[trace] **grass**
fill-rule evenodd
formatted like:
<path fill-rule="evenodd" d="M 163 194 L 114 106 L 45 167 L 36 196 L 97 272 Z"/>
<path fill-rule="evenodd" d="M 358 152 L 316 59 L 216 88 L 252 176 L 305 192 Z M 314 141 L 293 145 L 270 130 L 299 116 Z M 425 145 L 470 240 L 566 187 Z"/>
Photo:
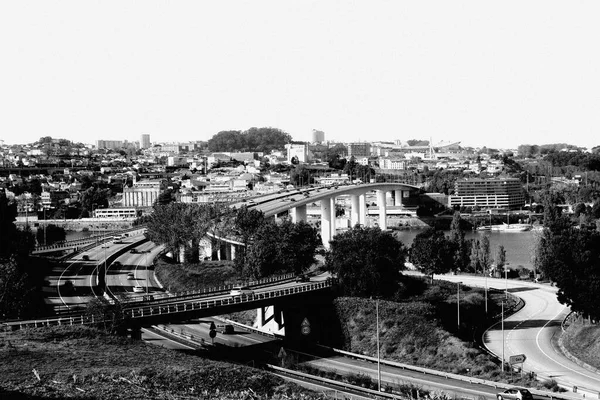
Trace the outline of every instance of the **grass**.
<path fill-rule="evenodd" d="M 0 357 L 11 362 L 0 363 L 0 398 L 42 399 L 46 398 L 107 399 L 179 399 L 198 398 L 225 399 L 318 399 L 323 397 L 288 383 L 273 375 L 241 365 L 213 361 L 122 337 L 112 336 L 91 328 L 79 327 L 54 327 L 0 333 Z"/>
<path fill-rule="evenodd" d="M 177 264 L 167 257 L 163 256 L 156 261 L 155 268 L 155 274 L 166 290 L 173 292 L 182 292 L 205 289 L 236 283 L 240 278 L 235 270 L 231 261 L 209 261 L 201 263 L 189 264 Z"/>
<path fill-rule="evenodd" d="M 570 325 L 564 333 L 562 338 L 564 346 L 566 347 L 568 351 L 579 359 L 596 368 L 600 369 L 600 325 L 593 325 L 583 324 L 579 322 L 575 322 Z"/>

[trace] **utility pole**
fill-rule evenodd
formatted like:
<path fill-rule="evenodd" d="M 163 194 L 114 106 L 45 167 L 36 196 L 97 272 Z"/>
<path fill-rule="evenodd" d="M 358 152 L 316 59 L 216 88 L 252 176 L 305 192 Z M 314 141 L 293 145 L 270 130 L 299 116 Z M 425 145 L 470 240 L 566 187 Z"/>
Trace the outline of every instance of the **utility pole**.
<path fill-rule="evenodd" d="M 379 332 L 379 306 L 378 308 L 379 299 L 376 299 L 376 320 L 377 342 L 377 353 L 378 375 L 378 391 L 381 392 L 381 376 L 380 357 L 380 353 Z"/>

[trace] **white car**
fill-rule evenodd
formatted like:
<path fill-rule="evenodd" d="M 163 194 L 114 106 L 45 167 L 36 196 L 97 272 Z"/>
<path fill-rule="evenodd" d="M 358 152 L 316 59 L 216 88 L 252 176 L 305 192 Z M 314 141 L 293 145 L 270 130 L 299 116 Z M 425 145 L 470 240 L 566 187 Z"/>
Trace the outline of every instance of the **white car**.
<path fill-rule="evenodd" d="M 255 294 L 253 290 L 246 286 L 235 286 L 231 289 L 230 293 L 231 297 L 236 296 L 246 295 L 246 296 Z"/>
<path fill-rule="evenodd" d="M 134 286 L 133 291 L 135 293 L 144 293 L 145 291 L 143 287 L 139 286 Z"/>

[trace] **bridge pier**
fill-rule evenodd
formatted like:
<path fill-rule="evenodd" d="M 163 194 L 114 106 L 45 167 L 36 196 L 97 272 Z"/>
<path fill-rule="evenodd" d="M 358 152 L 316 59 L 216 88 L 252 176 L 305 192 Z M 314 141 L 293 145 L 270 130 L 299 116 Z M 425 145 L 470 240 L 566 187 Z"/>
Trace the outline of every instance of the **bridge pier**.
<path fill-rule="evenodd" d="M 270 305 L 272 306 L 262 307 L 257 310 L 257 319 L 255 325 L 258 330 L 262 331 L 281 335 L 285 335 L 285 327 L 283 315 L 282 310 L 276 305 Z"/>
<path fill-rule="evenodd" d="M 301 221 L 306 221 L 307 215 L 307 207 L 308 206 L 304 205 L 303 206 L 299 206 L 291 209 L 290 211 L 291 215 L 291 219 L 293 223 L 297 223 Z"/>
<path fill-rule="evenodd" d="M 329 244 L 331 237 L 332 222 L 331 219 L 331 205 L 332 203 L 331 198 L 326 198 L 321 200 L 321 236 L 324 247 L 328 249 L 330 245 Z"/>
<path fill-rule="evenodd" d="M 386 191 L 384 190 L 378 190 L 376 191 L 377 195 L 377 202 L 379 210 L 379 226 L 381 230 L 386 230 L 387 228 L 387 224 L 386 219 L 387 215 L 386 196 Z"/>

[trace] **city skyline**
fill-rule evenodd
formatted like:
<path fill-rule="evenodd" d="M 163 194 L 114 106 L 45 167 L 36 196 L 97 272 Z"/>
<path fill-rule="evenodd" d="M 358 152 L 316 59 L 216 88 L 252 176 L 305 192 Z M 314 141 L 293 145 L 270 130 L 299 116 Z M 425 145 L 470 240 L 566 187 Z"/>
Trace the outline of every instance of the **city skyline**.
<path fill-rule="evenodd" d="M 595 20 L 600 4 L 587 1 L 566 6 L 556 1 L 506 2 L 498 5 L 473 1 L 456 4 L 438 1 L 432 3 L 366 2 L 278 2 L 274 1 L 213 3 L 148 1 L 143 3 L 105 2 L 100 5 L 75 1 L 52 4 L 36 1 L 25 4 L 17 2 L 3 4 L 0 16 L 0 35 L 14 39 L 0 42 L 0 53 L 7 62 L 0 66 L 0 139 L 9 144 L 34 142 L 44 135 L 92 144 L 99 140 L 139 140 L 141 134 L 150 133 L 152 142 L 207 140 L 220 131 L 267 127 L 280 128 L 298 141 L 310 141 L 313 129 L 324 131 L 326 140 L 345 142 L 410 140 L 454 141 L 471 147 L 516 148 L 520 144 L 566 143 L 589 148 L 599 145 L 595 138 L 600 130 L 600 95 L 599 57 L 593 50 L 600 28 Z"/>

